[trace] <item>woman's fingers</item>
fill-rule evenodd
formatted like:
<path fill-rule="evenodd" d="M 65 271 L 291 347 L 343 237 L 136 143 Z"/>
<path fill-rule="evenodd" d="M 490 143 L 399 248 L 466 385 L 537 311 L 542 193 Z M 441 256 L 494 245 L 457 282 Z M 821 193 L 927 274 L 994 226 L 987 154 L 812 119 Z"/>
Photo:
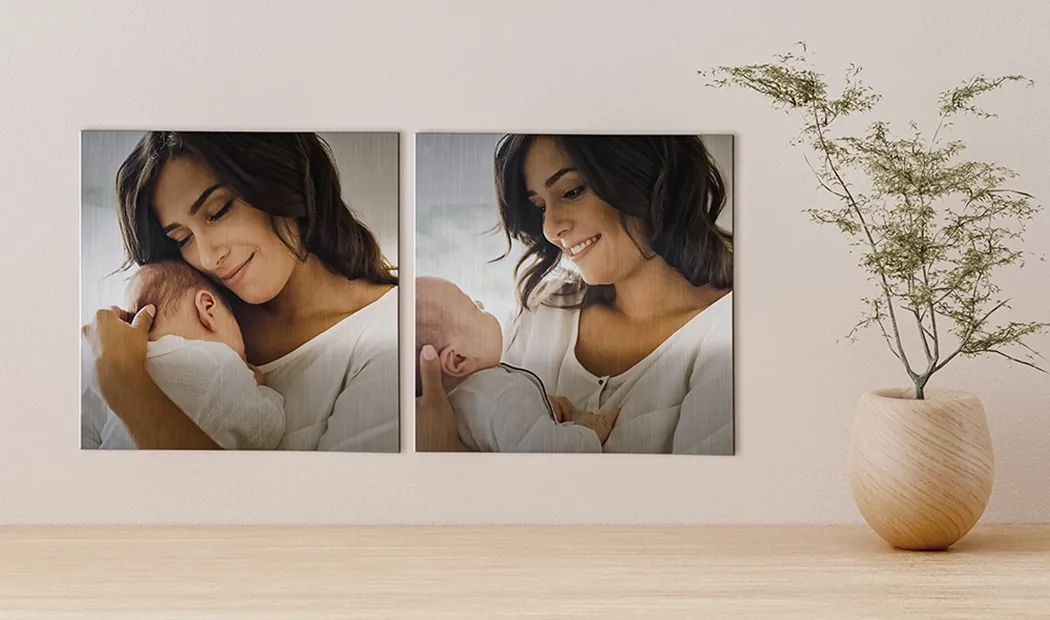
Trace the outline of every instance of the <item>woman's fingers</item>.
<path fill-rule="evenodd" d="M 594 416 L 600 422 L 598 422 L 608 433 L 612 430 L 618 417 L 620 410 L 619 408 L 614 408 L 600 413 Z"/>
<path fill-rule="evenodd" d="M 422 348 L 419 361 L 422 396 L 417 398 L 416 443 L 418 451 L 463 451 L 467 449 L 459 437 L 452 408 L 444 391 L 441 366 L 434 346 L 427 345 Z"/>
<path fill-rule="evenodd" d="M 82 327 L 81 331 L 82 335 L 91 347 L 94 354 L 97 357 L 99 353 L 98 348 L 100 331 L 105 324 L 115 316 L 120 309 L 114 305 L 107 309 L 103 308 L 97 310 L 92 321 Z"/>
<path fill-rule="evenodd" d="M 96 310 L 94 320 L 82 328 L 82 333 L 90 346 L 96 368 L 103 390 L 108 385 L 112 386 L 116 385 L 131 372 L 136 372 L 142 368 L 145 362 L 149 328 L 153 318 L 151 313 L 156 311 L 152 308 L 145 308 L 134 317 L 118 306 Z"/>
<path fill-rule="evenodd" d="M 441 369 L 436 350 L 433 346 L 428 344 L 422 348 L 419 360 L 422 392 L 421 398 L 425 407 L 429 404 L 440 404 L 445 398 Z"/>
<path fill-rule="evenodd" d="M 152 304 L 148 304 L 139 310 L 131 321 L 132 328 L 143 330 L 147 332 L 149 331 L 156 313 L 156 307 Z"/>

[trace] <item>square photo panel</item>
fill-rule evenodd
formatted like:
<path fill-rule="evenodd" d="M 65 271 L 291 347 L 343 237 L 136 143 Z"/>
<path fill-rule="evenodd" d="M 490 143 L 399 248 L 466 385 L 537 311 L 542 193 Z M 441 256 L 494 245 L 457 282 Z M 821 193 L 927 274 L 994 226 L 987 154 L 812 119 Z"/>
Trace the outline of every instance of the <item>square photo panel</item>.
<path fill-rule="evenodd" d="M 734 454 L 733 135 L 664 135 L 427 133 L 416 137 L 416 259 L 415 302 L 417 451 L 730 455 Z"/>
<path fill-rule="evenodd" d="M 83 131 L 82 136 L 81 253 L 81 449 L 194 449 L 399 452 L 398 268 L 399 136 L 395 133 L 184 132 L 178 131 Z"/>

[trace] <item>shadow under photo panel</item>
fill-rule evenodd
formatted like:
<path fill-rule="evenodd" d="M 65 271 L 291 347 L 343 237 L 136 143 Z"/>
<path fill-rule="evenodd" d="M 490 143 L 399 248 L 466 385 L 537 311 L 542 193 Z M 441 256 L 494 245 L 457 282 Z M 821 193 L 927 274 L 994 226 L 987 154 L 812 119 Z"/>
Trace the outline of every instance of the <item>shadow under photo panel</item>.
<path fill-rule="evenodd" d="M 733 135 L 672 135 L 427 133 L 416 135 L 416 371 L 417 451 L 538 452 L 734 455 L 733 272 Z"/>
<path fill-rule="evenodd" d="M 398 292 L 399 138 L 398 133 L 99 131 L 82 131 L 81 278 L 81 449 L 212 449 L 377 452 L 399 452 Z"/>

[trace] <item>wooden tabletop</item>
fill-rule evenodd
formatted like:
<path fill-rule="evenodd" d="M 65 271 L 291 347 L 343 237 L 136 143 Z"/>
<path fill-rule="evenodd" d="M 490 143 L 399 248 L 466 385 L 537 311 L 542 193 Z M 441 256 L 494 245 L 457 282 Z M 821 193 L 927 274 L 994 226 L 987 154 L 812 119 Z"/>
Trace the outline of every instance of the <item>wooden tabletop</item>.
<path fill-rule="evenodd" d="M 696 619 L 701 618 L 954 618 L 1050 618 L 1050 526 L 1008 527 L 980 526 L 948 553 L 920 553 L 892 551 L 866 527 L 471 527 L 271 527 L 145 528 L 0 527 L 0 619 L 229 618 L 263 620 L 278 618 L 486 618 Z"/>

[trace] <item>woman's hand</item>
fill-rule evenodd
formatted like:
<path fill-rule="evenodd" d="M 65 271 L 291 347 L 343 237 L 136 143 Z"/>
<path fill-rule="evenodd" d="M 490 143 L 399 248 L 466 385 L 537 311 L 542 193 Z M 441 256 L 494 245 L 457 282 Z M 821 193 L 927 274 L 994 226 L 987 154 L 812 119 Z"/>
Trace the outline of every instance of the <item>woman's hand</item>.
<path fill-rule="evenodd" d="M 595 431 L 599 439 L 600 443 L 604 446 L 614 427 L 617 419 L 620 412 L 620 408 L 615 408 L 603 413 L 587 412 L 580 416 L 576 423 Z"/>
<path fill-rule="evenodd" d="M 453 411 L 444 390 L 441 367 L 434 346 L 427 345 L 422 348 L 419 361 L 422 390 L 422 395 L 416 399 L 416 451 L 467 451 L 468 449 L 459 438 Z"/>
<path fill-rule="evenodd" d="M 555 421 L 560 423 L 572 421 L 573 417 L 573 408 L 571 402 L 565 397 L 548 395 L 548 399 L 550 403 L 555 416 Z"/>
<path fill-rule="evenodd" d="M 126 378 L 136 373 L 144 372 L 147 349 L 148 335 L 155 313 L 155 308 L 152 304 L 144 307 L 133 317 L 125 311 L 115 306 L 97 311 L 94 320 L 82 328 L 82 335 L 90 345 L 96 368 L 100 389 L 104 392 L 118 385 Z"/>
<path fill-rule="evenodd" d="M 155 315 L 155 306 L 147 305 L 133 317 L 118 307 L 97 311 L 94 321 L 82 328 L 82 335 L 90 344 L 96 367 L 101 395 L 113 412 L 123 421 L 139 449 L 218 449 L 218 445 L 191 420 L 150 378 L 145 367 L 149 331 Z"/>

